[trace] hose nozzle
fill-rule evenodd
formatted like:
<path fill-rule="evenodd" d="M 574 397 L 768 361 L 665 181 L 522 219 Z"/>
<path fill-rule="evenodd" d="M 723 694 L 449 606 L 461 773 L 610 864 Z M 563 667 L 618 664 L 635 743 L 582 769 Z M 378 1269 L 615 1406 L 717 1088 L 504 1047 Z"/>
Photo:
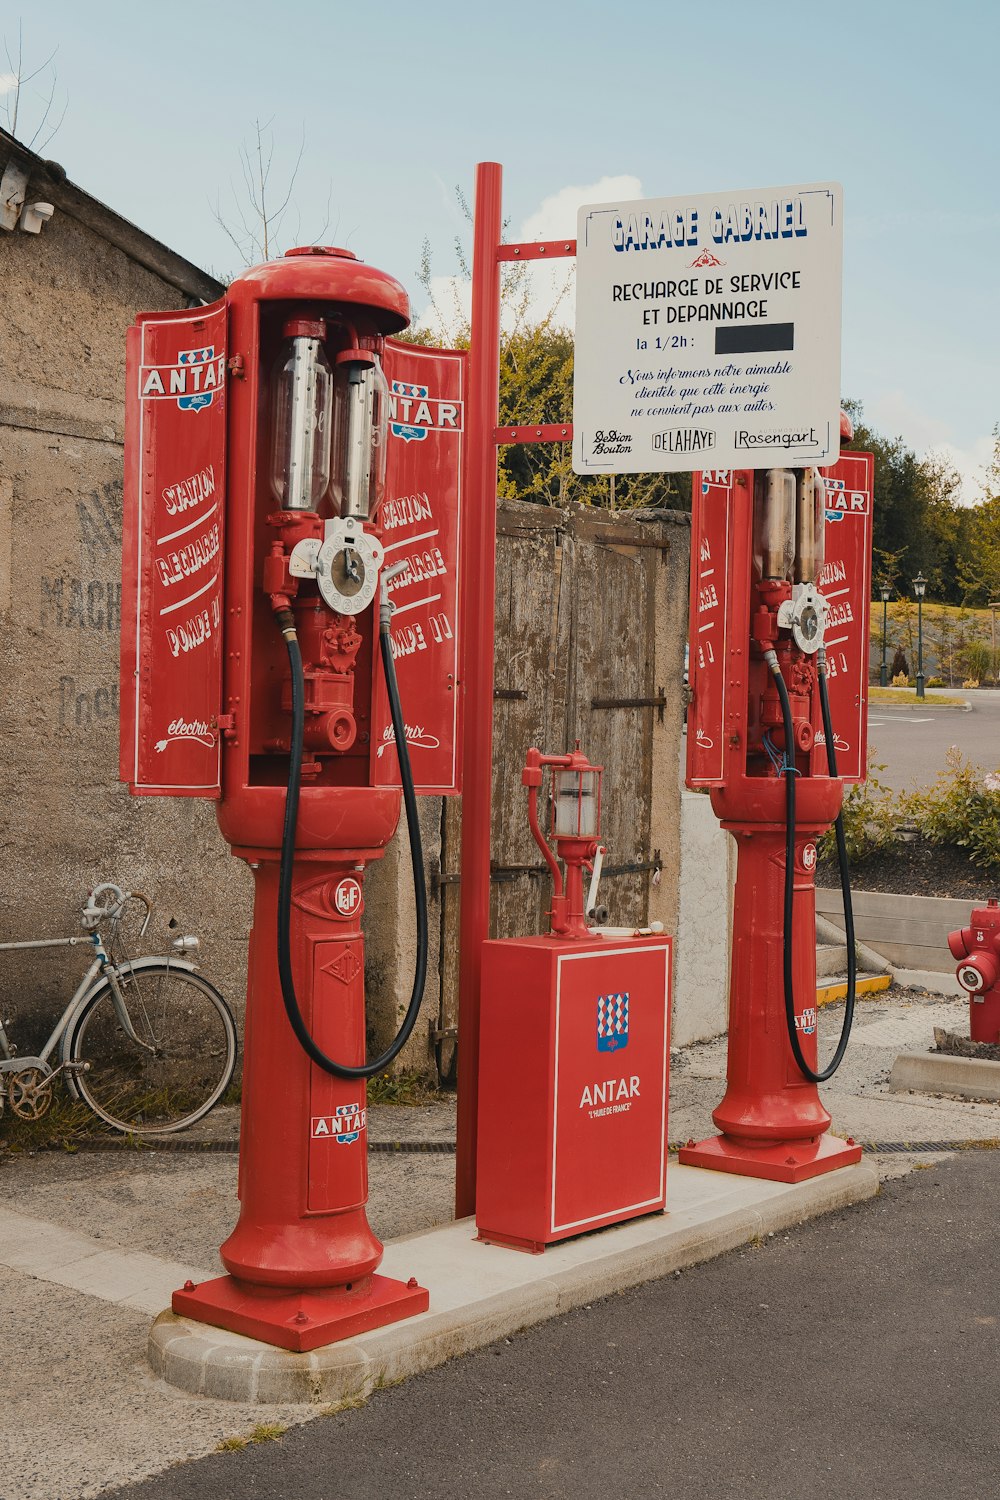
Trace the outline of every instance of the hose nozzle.
<path fill-rule="evenodd" d="M 389 626 L 395 607 L 389 596 L 388 587 L 389 581 L 405 571 L 406 562 L 402 560 L 381 571 L 379 582 L 379 621 L 380 629 L 384 629 Z"/>

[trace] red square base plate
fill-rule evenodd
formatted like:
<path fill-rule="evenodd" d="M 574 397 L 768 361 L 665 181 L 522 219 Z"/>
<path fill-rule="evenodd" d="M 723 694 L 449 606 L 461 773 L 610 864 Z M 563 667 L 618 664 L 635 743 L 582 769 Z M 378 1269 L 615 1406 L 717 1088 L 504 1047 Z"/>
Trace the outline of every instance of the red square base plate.
<path fill-rule="evenodd" d="M 755 1147 L 733 1141 L 725 1136 L 719 1135 L 681 1148 L 678 1158 L 680 1164 L 788 1183 L 797 1183 L 833 1170 L 860 1162 L 862 1153 L 860 1144 L 825 1135 L 813 1140 L 787 1142 L 769 1146 Z"/>
<path fill-rule="evenodd" d="M 224 1276 L 172 1294 L 172 1310 L 177 1314 L 296 1352 L 305 1352 L 427 1311 L 430 1294 L 413 1280 L 408 1283 L 376 1275 L 347 1289 L 290 1290 L 251 1290 L 231 1276 Z"/>

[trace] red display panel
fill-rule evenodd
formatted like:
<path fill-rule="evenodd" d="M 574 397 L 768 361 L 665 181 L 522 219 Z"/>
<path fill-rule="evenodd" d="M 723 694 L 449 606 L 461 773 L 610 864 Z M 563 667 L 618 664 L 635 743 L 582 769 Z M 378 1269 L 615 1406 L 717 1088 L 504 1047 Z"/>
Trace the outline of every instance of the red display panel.
<path fill-rule="evenodd" d="M 664 1207 L 665 1198 L 670 956 L 668 945 L 620 946 L 610 939 L 604 952 L 581 954 L 562 952 L 557 961 L 554 1049 L 555 1098 L 552 1149 L 552 1198 L 548 1236 L 556 1238 Z"/>
<path fill-rule="evenodd" d="M 384 367 L 389 389 L 389 424 L 386 494 L 378 516 L 388 567 L 403 561 L 407 570 L 389 584 L 395 610 L 391 625 L 391 640 L 416 790 L 426 794 L 451 794 L 460 791 L 461 687 L 459 677 L 459 571 L 462 513 L 462 446 L 464 435 L 466 356 L 463 351 L 443 351 L 386 341 Z M 379 671 L 374 692 L 371 777 L 373 786 L 400 786 L 387 694 Z"/>
<path fill-rule="evenodd" d="M 743 620 L 734 621 L 730 559 L 732 544 L 734 471 L 724 470 L 695 474 L 692 514 L 692 549 L 688 671 L 692 700 L 688 715 L 686 779 L 689 785 L 709 785 L 724 780 L 725 757 L 723 728 L 727 715 L 727 698 L 741 690 L 745 695 L 745 684 L 735 683 L 727 669 L 731 635 L 734 629 L 743 633 Z"/>
<path fill-rule="evenodd" d="M 689 678 L 692 700 L 688 711 L 686 777 L 688 786 L 710 786 L 727 781 L 730 756 L 742 765 L 746 717 L 746 666 L 749 643 L 749 553 L 752 525 L 753 471 L 707 471 L 694 474 L 689 652 Z M 831 717 L 835 732 L 838 776 L 847 783 L 865 780 L 867 747 L 868 653 L 871 565 L 873 457 L 869 454 L 844 452 L 836 465 L 822 470 L 828 486 L 824 540 L 826 560 L 818 584 L 829 605 L 825 635 Z M 812 773 L 827 775 L 825 740 L 817 698 Z"/>
<path fill-rule="evenodd" d="M 669 938 L 594 934 L 589 940 L 537 937 L 486 942 L 483 957 L 476 1221 L 481 1238 L 536 1251 L 551 1242 L 663 1209 L 665 1201 L 672 945 Z"/>
<path fill-rule="evenodd" d="M 206 309 L 142 316 L 128 335 L 126 359 L 126 463 L 124 493 L 120 775 L 136 795 L 220 796 L 220 738 L 216 719 L 221 697 L 221 645 L 226 433 L 226 305 L 221 303 Z"/>
<path fill-rule="evenodd" d="M 834 728 L 838 777 L 848 783 L 866 780 L 869 634 L 871 584 L 873 455 L 843 452 L 836 466 L 821 470 L 828 484 L 825 533 L 825 561 L 818 586 L 829 606 L 825 630 L 831 722 Z M 811 767 L 812 773 L 827 774 L 826 745 L 821 720 L 817 717 L 815 745 Z"/>

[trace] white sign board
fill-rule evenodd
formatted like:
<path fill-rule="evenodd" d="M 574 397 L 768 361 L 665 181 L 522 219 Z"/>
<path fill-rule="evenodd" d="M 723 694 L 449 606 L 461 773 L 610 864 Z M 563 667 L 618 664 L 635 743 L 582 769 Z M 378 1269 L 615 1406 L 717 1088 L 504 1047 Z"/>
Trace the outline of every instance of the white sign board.
<path fill-rule="evenodd" d="M 573 468 L 578 473 L 627 473 L 831 464 L 839 452 L 842 231 L 842 188 L 827 183 L 582 207 L 578 218 Z"/>

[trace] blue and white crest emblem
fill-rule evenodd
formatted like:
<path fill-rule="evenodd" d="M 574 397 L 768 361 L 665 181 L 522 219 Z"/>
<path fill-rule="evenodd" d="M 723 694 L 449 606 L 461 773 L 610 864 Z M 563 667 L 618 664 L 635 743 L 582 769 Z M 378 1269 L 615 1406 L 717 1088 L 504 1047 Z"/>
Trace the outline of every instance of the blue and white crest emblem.
<path fill-rule="evenodd" d="M 358 1102 L 345 1106 L 338 1106 L 336 1110 L 335 1124 L 350 1127 L 359 1125 L 361 1121 L 360 1111 Z M 337 1134 L 335 1138 L 338 1144 L 347 1144 L 356 1141 L 361 1133 L 359 1128 L 349 1128 Z"/>
<path fill-rule="evenodd" d="M 178 407 L 183 410 L 200 410 L 212 404 L 215 389 L 209 389 L 178 396 L 177 401 Z M 214 345 L 203 348 L 178 352 L 178 365 L 189 366 L 212 363 L 215 356 Z"/>
<path fill-rule="evenodd" d="M 622 994 L 614 994 L 598 997 L 597 1008 L 597 1051 L 602 1052 L 614 1052 L 627 1046 L 629 1033 L 629 996 L 627 992 Z"/>
<path fill-rule="evenodd" d="M 426 440 L 428 426 L 396 421 L 391 421 L 390 430 L 394 436 L 402 438 L 405 442 Z M 408 398 L 408 402 L 426 402 L 429 394 L 428 387 L 400 381 L 393 381 L 391 389 L 393 396 Z"/>

